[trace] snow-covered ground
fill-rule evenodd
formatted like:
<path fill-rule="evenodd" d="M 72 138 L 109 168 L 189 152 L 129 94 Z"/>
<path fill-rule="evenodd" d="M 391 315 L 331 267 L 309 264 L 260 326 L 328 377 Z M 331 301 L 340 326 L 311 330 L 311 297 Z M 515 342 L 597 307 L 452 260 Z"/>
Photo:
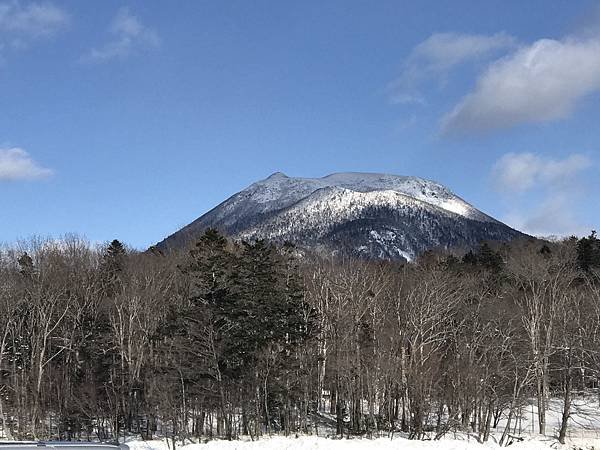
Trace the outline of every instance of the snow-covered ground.
<path fill-rule="evenodd" d="M 265 437 L 253 442 L 246 438 L 236 441 L 214 440 L 199 444 L 176 442 L 176 450 L 397 450 L 481 450 L 499 448 L 499 441 L 506 424 L 505 416 L 496 429 L 492 429 L 489 442 L 482 444 L 478 442 L 476 433 L 458 432 L 449 432 L 440 440 L 410 440 L 400 434 L 395 434 L 393 439 L 384 436 L 373 439 L 362 438 L 340 439 L 312 436 L 288 437 Z M 600 406 L 597 395 L 573 398 L 572 415 L 569 421 L 569 429 L 567 443 L 563 446 L 558 443 L 557 438 L 562 411 L 562 401 L 556 397 L 550 400 L 546 414 L 547 428 L 547 436 L 540 436 L 537 432 L 538 423 L 537 410 L 533 399 L 520 410 L 516 420 L 512 422 L 510 434 L 523 440 L 512 440 L 509 448 L 517 450 L 539 450 L 557 448 L 567 449 L 600 450 Z M 173 450 L 172 441 L 166 442 L 163 438 L 151 441 L 134 440 L 126 442 L 131 450 Z M 334 429 L 319 429 L 319 434 L 333 435 Z M 432 432 L 431 439 L 436 434 Z"/>
<path fill-rule="evenodd" d="M 600 407 L 597 396 L 575 396 L 572 401 L 571 412 L 571 416 L 568 423 L 568 434 L 575 436 L 600 438 Z M 557 434 L 560 426 L 562 413 L 563 403 L 561 399 L 555 398 L 551 398 L 548 404 L 548 410 L 546 411 L 547 431 L 549 435 L 554 433 Z M 524 433 L 533 431 L 534 427 L 537 427 L 537 408 L 532 404 L 523 408 L 521 412 L 522 416 L 522 422 L 521 426 Z M 534 400 L 530 402 L 533 404 Z"/>
<path fill-rule="evenodd" d="M 177 450 L 473 450 L 498 449 L 498 444 L 492 441 L 485 444 L 479 444 L 473 439 L 464 438 L 460 439 L 445 439 L 438 441 L 418 441 L 405 439 L 400 437 L 392 439 L 387 438 L 369 439 L 341 439 L 337 440 L 320 437 L 301 436 L 297 438 L 291 437 L 281 437 L 263 438 L 257 441 L 211 441 L 200 444 L 190 444 L 183 446 L 178 442 Z M 553 439 L 530 439 L 513 443 L 509 448 L 516 450 L 540 450 L 556 448 L 593 450 L 600 448 L 600 440 L 586 439 L 571 440 L 565 446 L 561 446 Z M 173 450 L 172 444 L 170 448 L 165 441 L 132 441 L 127 443 L 131 450 Z"/>
<path fill-rule="evenodd" d="M 176 444 L 176 450 L 491 450 L 500 448 L 495 440 L 482 444 L 470 437 L 466 435 L 459 437 L 445 438 L 438 441 L 431 440 L 427 441 L 409 440 L 402 437 L 369 439 L 365 438 L 337 439 L 312 436 L 288 437 L 277 436 L 273 437 L 264 437 L 259 440 L 253 441 L 244 439 L 231 441 L 221 440 L 212 440 L 199 443 L 188 443 L 184 445 L 178 440 Z M 600 449 L 600 439 L 571 439 L 563 446 L 557 443 L 556 439 L 544 438 L 532 438 L 512 443 L 508 448 L 516 450 L 549 450 L 553 449 L 576 450 L 595 450 Z M 173 450 L 172 440 L 156 439 L 147 441 L 137 440 L 128 440 L 125 445 L 131 450 Z M 0 444 L 9 444 L 9 441 L 0 441 Z"/>
<path fill-rule="evenodd" d="M 489 441 L 482 444 L 478 442 L 477 433 L 465 431 L 450 431 L 439 440 L 434 440 L 434 432 L 425 440 L 409 440 L 401 433 L 395 433 L 392 439 L 384 432 L 372 439 L 357 437 L 339 439 L 333 438 L 335 431 L 329 424 L 334 423 L 335 416 L 322 413 L 324 420 L 318 431 L 319 436 L 264 436 L 253 442 L 247 436 L 235 441 L 215 440 L 204 440 L 200 443 L 194 443 L 188 439 L 183 443 L 180 438 L 176 442 L 176 450 L 401 450 L 475 450 L 498 449 L 500 439 L 506 425 L 506 415 L 502 417 L 497 428 L 491 430 Z M 558 398 L 550 399 L 546 415 L 547 429 L 546 436 L 540 436 L 537 431 L 538 427 L 537 408 L 533 399 L 523 405 L 512 422 L 509 434 L 514 438 L 508 440 L 509 448 L 517 450 L 542 450 L 546 449 L 585 450 L 600 450 L 600 405 L 597 393 L 589 393 L 585 396 L 574 396 L 567 436 L 567 443 L 563 446 L 558 443 L 557 438 L 562 412 L 562 400 Z M 130 436 L 125 441 L 130 450 L 173 450 L 173 441 L 159 437 L 153 440 L 144 441 Z"/>

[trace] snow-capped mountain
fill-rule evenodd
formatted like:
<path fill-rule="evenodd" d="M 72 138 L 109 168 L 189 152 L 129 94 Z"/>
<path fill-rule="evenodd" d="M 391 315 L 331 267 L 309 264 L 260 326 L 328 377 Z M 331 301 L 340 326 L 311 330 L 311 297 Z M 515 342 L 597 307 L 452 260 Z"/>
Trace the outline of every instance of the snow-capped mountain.
<path fill-rule="evenodd" d="M 290 241 L 301 247 L 368 257 L 410 260 L 426 250 L 438 247 L 473 247 L 483 240 L 509 240 L 524 235 L 478 210 L 442 185 L 422 178 L 370 173 L 336 173 L 320 178 L 293 178 L 278 172 L 244 189 L 157 245 L 159 249 L 179 248 L 199 235 L 207 228 L 216 228 L 233 237 L 244 240 L 265 239 L 282 242 Z"/>

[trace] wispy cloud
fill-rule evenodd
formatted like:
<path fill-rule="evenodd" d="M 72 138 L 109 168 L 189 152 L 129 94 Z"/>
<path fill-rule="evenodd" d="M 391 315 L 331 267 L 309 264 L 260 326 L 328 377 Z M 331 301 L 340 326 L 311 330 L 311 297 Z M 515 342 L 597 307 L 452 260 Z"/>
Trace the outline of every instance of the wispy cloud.
<path fill-rule="evenodd" d="M 434 79 L 439 80 L 445 78 L 451 69 L 466 62 L 485 58 L 515 46 L 516 42 L 514 38 L 504 33 L 499 33 L 492 35 L 482 35 L 451 33 L 437 33 L 432 35 L 413 49 L 404 64 L 402 72 L 398 78 L 392 83 L 390 88 L 393 102 L 400 103 L 424 103 L 424 99 L 419 90 L 420 85 L 428 80 Z"/>
<path fill-rule="evenodd" d="M 442 120 L 442 133 L 469 132 L 478 132 L 511 127 L 520 124 L 546 122 L 564 118 L 570 115 L 582 98 L 600 90 L 600 37 L 587 38 L 567 38 L 563 40 L 543 39 L 520 49 L 510 55 L 491 64 L 479 78 L 473 91 L 465 96 Z"/>
<path fill-rule="evenodd" d="M 504 192 L 523 192 L 539 186 L 552 186 L 559 187 L 571 184 L 580 172 L 592 166 L 592 161 L 588 156 L 580 154 L 573 154 L 561 160 L 557 160 L 530 153 L 507 153 L 496 162 L 493 171 L 493 176 L 498 190 Z"/>
<path fill-rule="evenodd" d="M 588 234 L 593 226 L 582 225 L 581 221 L 577 216 L 574 210 L 571 196 L 558 193 L 542 200 L 539 206 L 527 212 L 523 210 L 513 210 L 504 218 L 505 222 L 510 224 L 515 228 L 534 236 L 545 237 L 552 237 L 583 236 Z"/>
<path fill-rule="evenodd" d="M 35 161 L 34 161 L 26 151 L 20 148 L 0 148 L 0 181 L 8 181 L 31 180 L 39 179 L 48 177 L 54 174 L 52 170 L 41 166 Z"/>
<path fill-rule="evenodd" d="M 575 210 L 581 190 L 579 179 L 582 172 L 594 166 L 593 162 L 588 156 L 581 154 L 572 154 L 562 159 L 552 159 L 532 153 L 508 153 L 501 157 L 492 168 L 492 180 L 497 191 L 506 196 L 510 196 L 511 210 L 505 219 L 511 225 L 528 233 L 536 235 L 556 235 L 579 234 L 590 230 L 581 226 L 581 221 L 577 220 Z M 525 193 L 534 193 L 541 198 L 538 207 L 530 208 L 526 203 Z"/>
<path fill-rule="evenodd" d="M 0 49 L 5 48 L 20 49 L 29 46 L 33 41 L 53 36 L 67 26 L 69 22 L 69 15 L 62 9 L 51 3 L 29 3 L 25 4 L 16 0 L 5 2 L 0 2 Z"/>
<path fill-rule="evenodd" d="M 139 50 L 157 48 L 160 44 L 160 39 L 157 33 L 152 29 L 142 24 L 139 18 L 129 12 L 129 8 L 121 8 L 117 13 L 110 25 L 108 31 L 111 36 L 110 40 L 102 46 L 91 50 L 81 58 L 83 62 L 96 63 L 104 62 L 115 59 L 124 59 Z"/>

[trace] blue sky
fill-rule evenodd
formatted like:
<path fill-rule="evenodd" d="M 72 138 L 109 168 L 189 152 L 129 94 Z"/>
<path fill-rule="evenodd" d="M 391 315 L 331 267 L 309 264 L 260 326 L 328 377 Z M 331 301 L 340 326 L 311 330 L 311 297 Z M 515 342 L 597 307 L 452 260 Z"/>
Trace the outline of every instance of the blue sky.
<path fill-rule="evenodd" d="M 441 182 L 480 209 L 522 230 L 543 235 L 583 234 L 599 224 L 600 86 L 600 3 L 591 1 L 359 1 L 343 0 L 292 2 L 270 1 L 100 1 L 96 2 L 0 0 L 0 241 L 10 242 L 33 235 L 56 236 L 73 231 L 99 243 L 116 237 L 140 249 L 157 242 L 249 184 L 279 170 L 291 176 L 316 177 L 339 171 L 369 171 L 421 176 Z"/>

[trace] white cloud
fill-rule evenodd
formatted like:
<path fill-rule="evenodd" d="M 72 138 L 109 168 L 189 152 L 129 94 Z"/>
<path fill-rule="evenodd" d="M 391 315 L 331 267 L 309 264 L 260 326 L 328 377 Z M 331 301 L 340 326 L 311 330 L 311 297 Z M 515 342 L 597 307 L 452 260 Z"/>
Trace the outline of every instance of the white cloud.
<path fill-rule="evenodd" d="M 69 24 L 69 15 L 62 9 L 50 3 L 29 3 L 24 5 L 19 1 L 0 2 L 0 48 L 9 47 L 15 49 L 27 47 L 32 40 L 51 37 Z"/>
<path fill-rule="evenodd" d="M 523 192 L 533 188 L 550 185 L 560 187 L 571 183 L 581 171 L 591 167 L 592 163 L 589 157 L 579 154 L 573 154 L 561 160 L 556 160 L 542 157 L 532 153 L 506 153 L 495 163 L 493 170 L 493 177 L 498 190 L 504 192 Z"/>
<path fill-rule="evenodd" d="M 156 48 L 161 43 L 157 33 L 153 30 L 147 27 L 135 16 L 131 14 L 127 8 L 121 8 L 111 23 L 108 31 L 112 35 L 112 39 L 104 45 L 98 48 L 94 48 L 87 54 L 82 57 L 82 61 L 87 62 L 103 62 L 114 59 L 122 59 L 128 56 L 138 49 L 149 48 Z"/>
<path fill-rule="evenodd" d="M 514 228 L 534 236 L 545 237 L 557 237 L 561 238 L 573 235 L 581 237 L 587 235 L 594 228 L 591 224 L 585 225 L 582 220 L 577 217 L 573 207 L 573 196 L 557 193 L 543 199 L 538 206 L 527 210 L 524 208 L 514 209 L 502 220 Z"/>
<path fill-rule="evenodd" d="M 583 154 L 573 154 L 563 159 L 553 159 L 530 153 L 508 153 L 501 157 L 493 166 L 492 177 L 495 187 L 500 193 L 510 196 L 510 211 L 504 220 L 514 227 L 530 234 L 541 236 L 579 234 L 589 231 L 589 227 L 584 226 L 577 219 L 575 210 L 577 206 L 581 188 L 579 180 L 581 173 L 593 166 L 592 160 Z M 541 198 L 537 207 L 531 207 L 532 197 Z M 529 192 L 535 195 L 529 197 L 524 194 Z"/>
<path fill-rule="evenodd" d="M 431 36 L 423 42 L 416 46 L 412 52 L 411 57 L 412 63 L 419 62 L 427 68 L 431 70 L 440 71 L 447 70 L 456 65 L 472 59 L 485 56 L 493 52 L 513 46 L 515 41 L 514 38 L 504 33 L 498 33 L 491 36 L 483 35 L 475 35 L 452 33 L 438 33 Z"/>
<path fill-rule="evenodd" d="M 27 152 L 20 148 L 0 148 L 0 181 L 7 181 L 30 180 L 45 178 L 53 174 L 52 170 L 42 167 L 31 158 Z"/>
<path fill-rule="evenodd" d="M 438 78 L 446 76 L 449 71 L 456 66 L 472 60 L 479 59 L 489 56 L 499 51 L 508 49 L 515 45 L 515 39 L 504 33 L 498 33 L 490 36 L 453 33 L 436 33 L 417 45 L 411 52 L 404 65 L 401 76 L 391 84 L 392 100 L 397 103 L 424 103 L 423 97 L 417 92 L 419 84 L 431 78 Z"/>
<path fill-rule="evenodd" d="M 584 39 L 568 38 L 561 41 L 549 39 L 539 40 L 529 46 L 523 47 L 512 54 L 493 63 L 479 78 L 473 91 L 465 96 L 452 111 L 442 119 L 442 133 L 472 131 L 484 131 L 501 128 L 505 128 L 524 123 L 545 122 L 564 118 L 571 114 L 580 99 L 600 90 L 600 37 Z"/>

